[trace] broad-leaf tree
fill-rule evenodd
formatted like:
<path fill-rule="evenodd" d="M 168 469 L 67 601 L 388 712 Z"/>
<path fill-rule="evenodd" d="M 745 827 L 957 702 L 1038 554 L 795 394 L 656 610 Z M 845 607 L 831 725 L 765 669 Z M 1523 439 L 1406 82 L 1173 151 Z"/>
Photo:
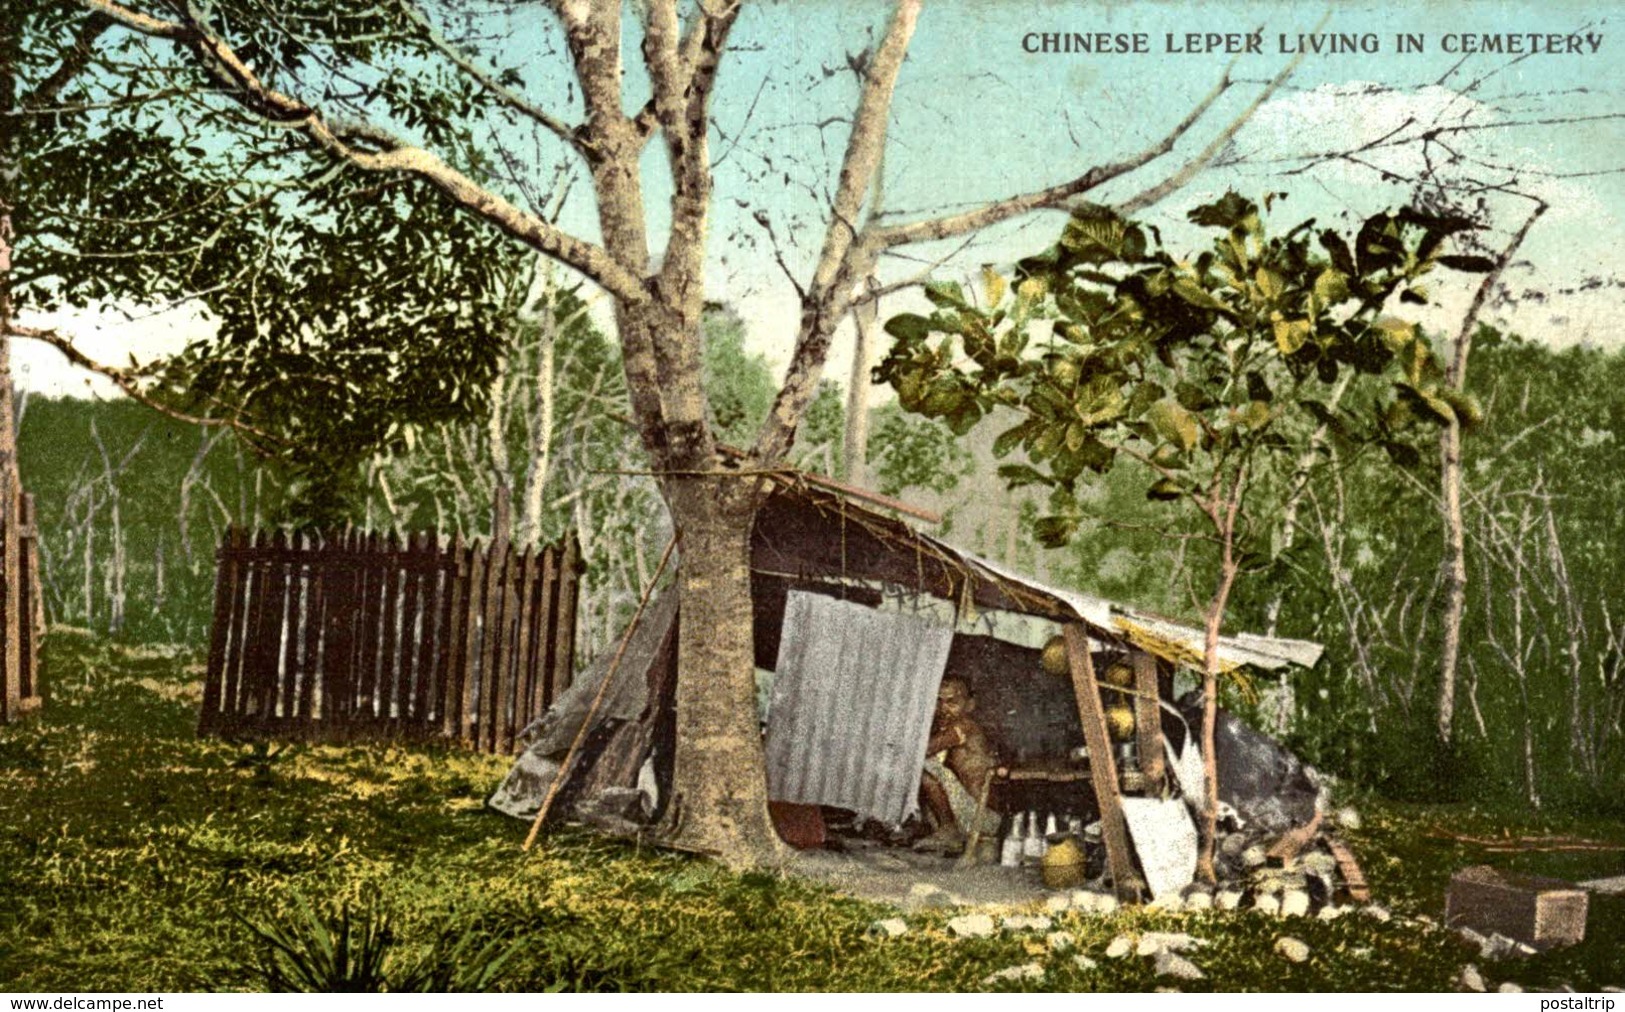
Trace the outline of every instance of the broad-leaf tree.
<path fill-rule="evenodd" d="M 1087 474 L 1104 474 L 1123 456 L 1139 461 L 1153 476 L 1146 495 L 1194 510 L 1218 556 L 1218 579 L 1205 603 L 1203 752 L 1207 777 L 1200 875 L 1212 882 L 1217 786 L 1213 741 L 1220 663 L 1217 648 L 1231 589 L 1256 545 L 1251 492 L 1264 469 L 1293 466 L 1322 430 L 1340 442 L 1380 445 L 1400 464 L 1414 464 L 1418 454 L 1402 435 L 1413 420 L 1441 424 L 1476 417 L 1477 406 L 1450 387 L 1426 339 L 1415 324 L 1388 314 L 1392 304 L 1426 303 L 1429 277 L 1438 267 L 1487 271 L 1487 260 L 1445 252 L 1446 239 L 1471 227 L 1469 221 L 1406 210 L 1369 217 L 1352 238 L 1305 222 L 1281 235 L 1270 235 L 1257 203 L 1232 193 L 1189 212 L 1189 220 L 1215 233 L 1210 246 L 1189 257 L 1170 252 L 1157 234 L 1099 206 L 1078 209 L 1053 248 L 1019 263 L 1012 279 L 990 272 L 979 299 L 953 282 L 928 287 L 934 313 L 894 315 L 885 325 L 895 344 L 876 375 L 894 387 L 903 406 L 965 432 L 998 407 L 1016 409 L 1021 420 L 998 437 L 997 453 L 1023 452 L 1027 462 L 1004 464 L 999 471 L 1011 486 L 1049 485 L 1052 511 L 1036 523 L 1045 544 L 1065 544 L 1083 516 L 1075 490 Z M 1334 399 L 1330 393 L 1347 372 L 1365 378 L 1354 395 Z"/>

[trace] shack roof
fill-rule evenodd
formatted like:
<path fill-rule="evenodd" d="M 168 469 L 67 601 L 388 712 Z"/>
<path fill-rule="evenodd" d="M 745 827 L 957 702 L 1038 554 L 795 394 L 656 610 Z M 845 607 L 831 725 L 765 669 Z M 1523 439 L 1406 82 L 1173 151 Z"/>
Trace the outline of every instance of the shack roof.
<path fill-rule="evenodd" d="M 1165 617 L 1069 589 L 1051 586 L 981 557 L 860 503 L 850 490 L 814 476 L 785 472 L 759 514 L 753 545 L 753 567 L 762 572 L 797 578 L 837 576 L 897 584 L 949 600 L 1043 617 L 1061 623 L 1081 620 L 1097 637 L 1127 642 L 1178 665 L 1200 667 L 1203 659 L 1204 630 Z M 1264 671 L 1279 671 L 1290 666 L 1314 666 L 1324 649 L 1309 641 L 1245 634 L 1221 636 L 1218 657 L 1225 670 L 1245 666 Z M 863 492 L 864 501 L 889 506 L 883 497 Z"/>

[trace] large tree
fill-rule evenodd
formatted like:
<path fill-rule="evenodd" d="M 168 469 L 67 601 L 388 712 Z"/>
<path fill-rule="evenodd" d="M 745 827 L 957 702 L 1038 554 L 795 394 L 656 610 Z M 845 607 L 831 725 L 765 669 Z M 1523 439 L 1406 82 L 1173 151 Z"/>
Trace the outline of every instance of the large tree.
<path fill-rule="evenodd" d="M 1034 211 L 1062 208 L 1108 183 L 1168 157 L 1237 84 L 1227 75 L 1146 147 L 1058 171 L 1052 184 L 950 211 L 867 215 L 898 84 L 921 11 L 920 0 L 900 0 L 869 46 L 847 60 L 857 79 L 844 142 L 833 176 L 820 186 L 821 222 L 780 221 L 817 245 L 806 273 L 790 271 L 800 307 L 793 352 L 783 383 L 743 460 L 719 452 L 704 377 L 702 318 L 708 297 L 707 237 L 713 223 L 715 167 L 738 143 L 714 152 L 713 101 L 742 5 L 728 0 L 655 0 L 630 6 L 563 0 L 548 7 L 553 22 L 515 67 L 478 12 L 455 5 L 427 10 L 410 0 L 389 3 L 229 0 L 204 5 L 84 0 L 77 6 L 147 41 L 131 63 L 150 81 L 165 80 L 181 115 L 211 135 L 197 156 L 260 151 L 252 171 L 271 175 L 280 159 L 319 160 L 347 179 L 411 180 L 401 199 L 427 201 L 426 187 L 485 227 L 569 266 L 610 298 L 636 427 L 681 540 L 678 724 L 673 842 L 741 862 L 764 860 L 778 850 L 765 806 L 765 771 L 754 713 L 748 541 L 764 473 L 782 466 L 819 383 L 836 328 L 859 298 L 874 297 L 869 280 L 887 253 L 921 243 L 935 256 L 947 242 Z M 591 226 L 568 230 L 528 200 L 523 169 L 547 144 L 566 153 L 588 178 L 596 212 Z M 1146 194 L 1157 200 L 1217 155 L 1290 69 L 1266 84 Z M 776 246 L 773 217 L 763 207 L 755 217 Z M 635 43 L 641 59 L 628 64 L 624 54 Z M 728 195 L 748 204 L 755 192 Z"/>

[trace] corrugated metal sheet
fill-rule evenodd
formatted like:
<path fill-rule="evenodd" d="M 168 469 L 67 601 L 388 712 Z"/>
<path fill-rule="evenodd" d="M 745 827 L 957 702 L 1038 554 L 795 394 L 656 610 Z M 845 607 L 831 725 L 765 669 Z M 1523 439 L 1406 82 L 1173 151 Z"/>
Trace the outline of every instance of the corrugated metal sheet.
<path fill-rule="evenodd" d="M 788 595 L 773 690 L 766 747 L 770 799 L 838 807 L 891 823 L 899 823 L 917 809 L 917 791 L 937 692 L 952 641 L 952 629 L 909 615 L 884 612 L 821 595 L 792 592 Z"/>
<path fill-rule="evenodd" d="M 1129 637 L 1136 645 L 1175 663 L 1201 665 L 1205 640 L 1205 632 L 1076 591 L 1051 587 L 932 537 L 916 532 L 918 537 L 988 575 L 1054 597 L 1071 609 L 1080 619 L 1101 632 Z M 1239 634 L 1220 638 L 1219 655 L 1221 666 L 1227 669 L 1243 665 L 1274 671 L 1291 665 L 1314 666 L 1324 649 L 1314 642 L 1246 634 Z"/>

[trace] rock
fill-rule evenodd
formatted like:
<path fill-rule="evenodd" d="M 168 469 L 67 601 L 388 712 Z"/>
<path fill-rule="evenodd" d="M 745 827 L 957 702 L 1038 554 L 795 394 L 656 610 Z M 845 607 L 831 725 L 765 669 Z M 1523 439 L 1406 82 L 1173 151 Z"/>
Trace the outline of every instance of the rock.
<path fill-rule="evenodd" d="M 1214 902 L 1214 895 L 1204 890 L 1198 890 L 1190 893 L 1185 899 L 1185 909 L 1195 912 L 1206 911 L 1212 909 Z"/>
<path fill-rule="evenodd" d="M 1310 950 L 1307 944 L 1298 939 L 1288 936 L 1284 936 L 1277 939 L 1274 946 L 1274 951 L 1291 962 L 1298 963 L 1304 962 L 1309 958 Z"/>
<path fill-rule="evenodd" d="M 1375 904 L 1370 904 L 1360 909 L 1363 914 L 1376 920 L 1382 923 L 1386 923 L 1392 920 L 1392 915 L 1385 907 Z"/>
<path fill-rule="evenodd" d="M 990 915 L 979 913 L 958 916 L 948 921 L 947 926 L 948 931 L 958 937 L 989 937 L 995 932 L 995 923 Z"/>
<path fill-rule="evenodd" d="M 898 937 L 907 933 L 909 929 L 906 921 L 900 917 L 874 921 L 867 930 L 870 935 L 889 937 Z"/>
<path fill-rule="evenodd" d="M 1274 895 L 1255 895 L 1252 909 L 1257 912 L 1271 916 L 1278 916 L 1281 909 L 1281 903 Z"/>
<path fill-rule="evenodd" d="M 1165 949 L 1155 952 L 1155 971 L 1158 976 L 1190 981 L 1203 979 L 1205 975 L 1198 967 L 1176 952 Z"/>
<path fill-rule="evenodd" d="M 1219 854 L 1228 858 L 1239 859 L 1248 846 L 1250 840 L 1244 833 L 1233 833 L 1223 837 L 1218 848 Z"/>
<path fill-rule="evenodd" d="M 1166 994 L 1183 993 L 1180 988 L 1176 987 L 1163 985 L 1164 986 L 1157 986 L 1153 988 L 1153 993 L 1162 993 Z"/>
<path fill-rule="evenodd" d="M 1007 931 L 1049 931 L 1053 926 L 1052 918 L 1045 916 L 1015 915 L 1007 915 L 1001 919 L 1000 926 Z"/>
<path fill-rule="evenodd" d="M 1514 982 L 1507 981 L 1500 984 L 1497 989 L 1497 993 L 1510 994 L 1523 993 L 1523 988 Z"/>
<path fill-rule="evenodd" d="M 1610 985 L 1612 986 L 1603 986 L 1600 990 L 1605 993 L 1625 993 L 1625 988 Z"/>
<path fill-rule="evenodd" d="M 1295 889 L 1285 891 L 1281 898 L 1281 917 L 1295 917 L 1307 915 L 1310 907 L 1310 898 L 1307 892 Z"/>
<path fill-rule="evenodd" d="M 1488 937 L 1478 936 L 1476 943 L 1479 947 L 1481 959 L 1496 961 L 1512 958 L 1521 958 L 1536 954 L 1538 950 L 1520 941 L 1515 940 L 1497 932 L 1492 932 Z M 1462 933 L 1465 938 L 1469 929 L 1464 929 Z"/>
<path fill-rule="evenodd" d="M 1332 879 L 1337 874 L 1337 864 L 1336 859 L 1332 854 L 1322 851 L 1312 851 L 1303 855 L 1300 860 L 1301 865 L 1306 872 L 1322 878 Z"/>
<path fill-rule="evenodd" d="M 1045 902 L 1045 908 L 1048 912 L 1056 914 L 1064 912 L 1072 908 L 1072 902 L 1070 897 L 1065 895 L 1055 895 L 1047 898 Z"/>
<path fill-rule="evenodd" d="M 1098 894 L 1096 899 L 1095 912 L 1102 914 L 1111 914 L 1116 912 L 1119 907 L 1119 903 L 1115 895 L 1109 894 Z"/>
<path fill-rule="evenodd" d="M 1185 933 L 1145 932 L 1140 937 L 1136 951 L 1139 956 L 1153 955 L 1158 952 L 1163 951 L 1180 953 L 1190 951 L 1205 946 L 1207 942 Z"/>
<path fill-rule="evenodd" d="M 1266 862 L 1267 858 L 1265 849 L 1260 845 L 1255 844 L 1246 848 L 1241 855 L 1241 861 L 1247 868 L 1255 868 L 1262 867 Z"/>
<path fill-rule="evenodd" d="M 1147 909 L 1165 912 L 1178 912 L 1185 908 L 1184 899 L 1177 893 L 1169 893 L 1147 904 Z"/>
<path fill-rule="evenodd" d="M 1046 937 L 1046 943 L 1051 951 L 1062 952 L 1073 948 L 1077 942 L 1071 932 L 1061 931 L 1050 932 Z"/>
<path fill-rule="evenodd" d="M 1035 961 L 1020 965 L 1008 967 L 991 973 L 983 979 L 983 984 L 991 984 L 1009 981 L 1035 981 L 1042 980 L 1045 974 L 1043 966 Z"/>
<path fill-rule="evenodd" d="M 1327 921 L 1335 920 L 1345 914 L 1349 908 L 1338 906 L 1328 904 L 1321 909 L 1317 915 L 1320 920 Z"/>
<path fill-rule="evenodd" d="M 1430 927 L 1436 926 L 1436 922 L 1433 918 L 1426 915 L 1417 915 L 1414 919 L 1415 923 Z"/>
<path fill-rule="evenodd" d="M 1124 958 L 1134 951 L 1135 945 L 1134 941 L 1126 935 L 1117 935 L 1108 945 L 1105 951 L 1105 957 L 1113 959 Z"/>
<path fill-rule="evenodd" d="M 1078 889 L 1071 892 L 1069 899 L 1071 909 L 1080 912 L 1094 912 L 1096 908 L 1096 899 L 1098 894 L 1088 890 Z"/>
<path fill-rule="evenodd" d="M 1073 959 L 1074 964 L 1082 971 L 1090 971 L 1095 970 L 1098 966 L 1097 962 L 1085 954 L 1076 954 Z"/>
<path fill-rule="evenodd" d="M 923 910 L 948 908 L 956 905 L 956 900 L 952 895 L 938 886 L 927 883 L 914 883 L 901 904 L 905 911 L 912 912 Z"/>
<path fill-rule="evenodd" d="M 1240 890 L 1232 889 L 1222 889 L 1214 896 L 1214 904 L 1219 910 L 1232 911 L 1238 909 L 1244 894 Z"/>
<path fill-rule="evenodd" d="M 1352 831 L 1359 831 L 1362 826 L 1362 819 L 1357 810 L 1351 806 L 1346 806 L 1338 810 L 1335 817 L 1339 827 Z"/>
<path fill-rule="evenodd" d="M 1484 993 L 1486 989 L 1484 980 L 1475 965 L 1467 964 L 1459 971 L 1456 980 L 1456 987 L 1458 991 Z"/>

